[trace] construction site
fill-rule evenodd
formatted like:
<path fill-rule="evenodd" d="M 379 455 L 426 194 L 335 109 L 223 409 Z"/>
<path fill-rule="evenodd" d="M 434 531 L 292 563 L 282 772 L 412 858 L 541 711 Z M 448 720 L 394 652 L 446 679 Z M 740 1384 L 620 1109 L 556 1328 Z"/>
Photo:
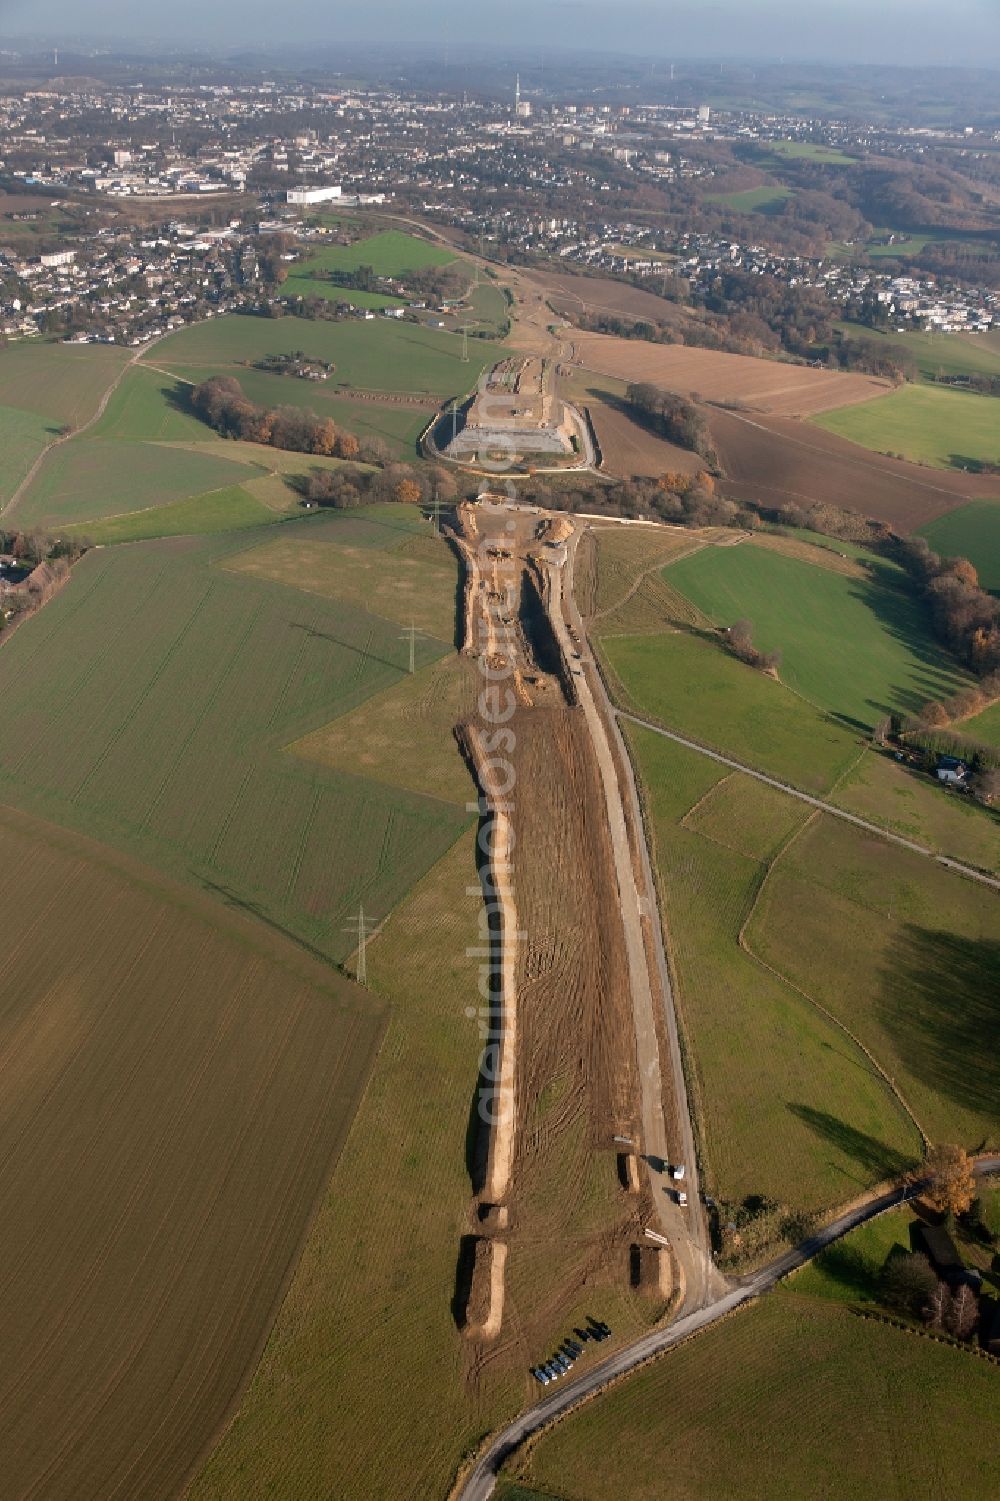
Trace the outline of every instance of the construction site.
<path fill-rule="evenodd" d="M 560 399 L 557 390 L 557 372 L 551 361 L 532 355 L 508 357 L 492 367 L 485 375 L 475 395 L 461 414 L 454 410 L 450 427 L 445 422 L 439 442 L 443 456 L 462 463 L 498 455 L 507 460 L 539 455 L 553 463 L 572 461 L 580 464 L 593 462 L 585 421 L 576 408 Z"/>
<path fill-rule="evenodd" d="M 586 636 L 564 581 L 581 535 L 573 519 L 506 504 L 500 497 L 458 506 L 451 539 L 464 564 L 463 653 L 478 664 L 482 683 L 477 714 L 456 726 L 456 735 L 480 789 L 480 878 L 489 919 L 490 995 L 470 1172 L 472 1199 L 456 1277 L 456 1316 L 468 1339 L 470 1374 L 517 1346 L 523 1359 L 525 1334 L 517 1288 L 549 1284 L 550 1307 L 531 1309 L 536 1327 L 570 1315 L 586 1287 L 616 1285 L 665 1306 L 700 1297 L 710 1266 L 699 1210 L 679 1210 L 663 1181 L 666 1163 L 693 1157 L 672 1051 L 655 901 L 649 900 L 637 814 L 621 797 L 631 769 L 596 707 Z"/>

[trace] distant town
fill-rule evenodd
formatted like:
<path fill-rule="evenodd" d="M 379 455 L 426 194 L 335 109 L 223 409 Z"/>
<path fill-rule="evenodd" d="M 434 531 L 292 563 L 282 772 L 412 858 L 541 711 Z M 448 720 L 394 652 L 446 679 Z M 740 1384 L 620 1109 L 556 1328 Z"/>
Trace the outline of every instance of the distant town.
<path fill-rule="evenodd" d="M 269 83 L 191 85 L 68 83 L 1 97 L 0 335 L 15 339 L 47 334 L 137 345 L 190 321 L 237 308 L 273 306 L 296 248 L 337 231 L 323 210 L 354 208 L 417 214 L 492 258 L 519 263 L 552 258 L 575 270 L 626 278 L 672 300 L 704 302 L 720 274 L 736 271 L 823 293 L 833 309 L 859 311 L 882 330 L 986 331 L 1000 321 L 1000 292 L 960 259 L 935 269 L 905 264 L 928 236 L 876 228 L 848 210 L 842 227 L 829 222 L 844 206 L 817 204 L 824 163 L 897 162 L 916 174 L 951 160 L 974 178 L 979 163 L 993 164 L 1000 132 L 883 126 L 758 113 L 531 98 L 514 77 L 507 101 Z M 774 213 L 791 189 L 740 188 L 748 152 L 812 172 L 794 217 Z M 275 235 L 285 236 L 277 253 L 266 248 Z"/>

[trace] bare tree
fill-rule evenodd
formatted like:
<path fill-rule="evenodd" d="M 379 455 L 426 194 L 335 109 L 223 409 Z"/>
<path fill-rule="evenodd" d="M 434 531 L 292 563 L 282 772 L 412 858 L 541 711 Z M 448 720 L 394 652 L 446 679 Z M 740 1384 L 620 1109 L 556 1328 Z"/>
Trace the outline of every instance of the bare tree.
<path fill-rule="evenodd" d="M 947 1331 L 956 1337 L 963 1340 L 969 1338 L 975 1329 L 979 1318 L 978 1299 L 970 1286 L 966 1283 L 962 1283 L 951 1297 L 950 1304 L 944 1315 L 944 1326 Z"/>
<path fill-rule="evenodd" d="M 923 1309 L 924 1322 L 931 1328 L 939 1330 L 944 1328 L 946 1318 L 950 1310 L 951 1297 L 947 1287 L 944 1283 L 938 1282 L 932 1291 Z"/>

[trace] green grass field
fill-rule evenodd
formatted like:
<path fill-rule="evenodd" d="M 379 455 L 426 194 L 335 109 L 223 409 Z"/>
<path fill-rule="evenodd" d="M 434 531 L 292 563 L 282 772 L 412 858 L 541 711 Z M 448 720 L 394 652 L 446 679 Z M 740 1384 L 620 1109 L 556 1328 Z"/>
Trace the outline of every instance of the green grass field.
<path fill-rule="evenodd" d="M 88 435 L 58 446 L 45 460 L 33 482 L 19 502 L 15 513 L 20 525 L 54 527 L 137 511 L 238 483 L 248 474 L 245 468 L 222 458 L 175 447 L 93 438 Z"/>
<path fill-rule="evenodd" d="M 220 365 L 214 369 L 197 368 L 166 375 L 140 365 L 127 372 L 99 424 L 88 432 L 87 438 L 198 444 L 202 451 L 270 467 L 296 465 L 300 471 L 315 461 L 312 457 L 227 442 L 223 450 L 211 429 L 187 409 L 190 388 L 213 374 L 235 375 L 248 398 L 263 406 L 298 406 L 332 418 L 338 427 L 360 437 L 376 437 L 385 442 L 394 458 L 413 455 L 418 437 L 437 408 L 433 398 L 418 406 L 359 400 L 338 394 L 336 383 L 314 383 L 247 368 Z"/>
<path fill-rule="evenodd" d="M 137 854 L 172 874 L 198 881 L 335 958 L 352 947 L 343 924 L 361 900 L 372 917 L 384 915 L 455 839 L 468 820 L 464 810 L 286 754 L 284 748 L 406 676 L 406 648 L 397 623 L 370 613 L 353 601 L 323 597 L 221 568 L 240 544 L 234 539 L 186 539 L 87 553 L 63 592 L 13 636 L 0 656 L 0 686 L 9 710 L 0 729 L 2 798 Z M 287 524 L 312 540 L 382 549 L 386 574 L 395 570 L 395 549 L 427 525 L 403 507 L 385 507 L 364 515 L 316 517 Z M 444 647 L 425 638 L 416 645 L 421 668 L 443 654 Z"/>
<path fill-rule="evenodd" d="M 315 257 L 310 257 L 310 264 L 317 264 L 328 270 L 353 271 L 362 265 L 369 265 L 377 276 L 398 277 L 404 272 L 448 265 L 456 259 L 456 254 L 442 246 L 398 230 L 386 230 L 344 246 L 336 245 L 324 246 Z"/>
<path fill-rule="evenodd" d="M 240 485 L 232 485 L 199 495 L 108 519 L 82 523 L 59 529 L 64 533 L 83 537 L 92 544 L 109 545 L 173 536 L 222 533 L 267 525 L 282 518 Z"/>
<path fill-rule="evenodd" d="M 172 442 L 198 442 L 214 436 L 206 424 L 187 409 L 187 393 L 172 376 L 137 364 L 127 371 L 111 397 L 101 419 L 86 434 L 87 439 Z"/>
<path fill-rule="evenodd" d="M 941 853 L 988 871 L 1000 871 L 1000 809 L 985 807 L 972 799 L 951 794 L 931 777 L 896 763 L 892 757 L 870 749 L 834 790 L 832 801 L 845 809 Z"/>
<path fill-rule="evenodd" d="M 938 387 L 907 385 L 883 397 L 815 416 L 810 420 L 827 430 L 876 452 L 898 454 L 908 459 L 938 468 L 973 468 L 981 462 L 1000 462 L 1000 413 L 996 399 Z"/>
<path fill-rule="evenodd" d="M 620 684 L 623 705 L 761 769 L 783 777 L 807 791 L 825 793 L 858 757 L 857 736 L 779 683 L 728 656 L 718 644 L 681 631 L 600 637 L 600 652 Z"/>
<path fill-rule="evenodd" d="M 130 358 L 130 352 L 114 346 L 33 342 L 10 345 L 0 350 L 0 403 L 36 413 L 50 420 L 55 428 L 67 423 L 78 426 L 93 416 L 104 393 Z"/>
<path fill-rule="evenodd" d="M 55 424 L 36 413 L 12 407 L 0 407 L 0 505 L 7 502 L 22 482 L 36 460 L 55 436 Z"/>
<path fill-rule="evenodd" d="M 722 766 L 644 730 L 629 729 L 646 796 L 677 983 L 677 997 L 687 1042 L 708 1192 L 731 1201 L 762 1193 L 797 1209 L 811 1209 L 852 1198 L 860 1183 L 873 1183 L 919 1158 L 920 1140 L 884 1083 L 869 1069 L 860 1050 L 822 1014 L 739 947 L 739 931 L 751 913 L 763 875 L 782 843 L 804 823 L 809 809 L 740 775 L 727 777 Z M 824 1135 L 817 1125 L 827 1120 L 838 1124 Z"/>
<path fill-rule="evenodd" d="M 993 704 L 980 714 L 962 722 L 959 728 L 961 733 L 992 746 L 1000 746 L 1000 704 Z"/>
<path fill-rule="evenodd" d="M 915 713 L 928 699 L 948 697 L 970 681 L 951 657 L 931 639 L 925 617 L 899 570 L 886 562 L 873 564 L 868 578 L 848 577 L 757 546 L 708 547 L 669 566 L 666 579 L 720 627 L 745 617 L 753 623 L 755 644 L 764 651 L 781 650 L 781 681 L 821 709 L 864 729 L 889 712 Z"/>
<path fill-rule="evenodd" d="M 1000 500 L 977 500 L 951 511 L 924 526 L 920 531 L 934 550 L 945 556 L 967 557 L 977 568 L 982 586 L 995 592 L 1000 591 Z"/>
<path fill-rule="evenodd" d="M 1000 996 L 997 934 L 1000 929 L 1000 900 L 995 891 L 957 876 L 931 860 L 873 838 L 836 819 L 820 815 L 786 851 L 764 889 L 745 936 L 751 950 L 828 1009 L 864 1041 L 898 1085 L 932 1141 L 959 1141 L 968 1146 L 1000 1143 L 996 1102 L 1000 1085 Z M 839 1127 L 830 1120 L 809 1119 L 814 1130 L 838 1139 Z M 858 1142 L 859 1163 L 863 1161 L 865 1143 Z"/>
<path fill-rule="evenodd" d="M 268 355 L 302 350 L 307 357 L 332 361 L 337 368 L 327 387 L 342 385 L 363 390 L 426 394 L 435 398 L 460 394 L 470 389 L 483 370 L 507 352 L 499 345 L 470 345 L 468 362 L 462 362 L 462 338 L 457 334 L 389 320 L 326 322 L 295 318 L 267 319 L 235 315 L 178 330 L 156 347 L 155 362 L 188 379 L 198 381 L 225 369 L 242 380 L 241 370 L 227 368 Z M 275 376 L 263 376 L 270 381 L 281 381 L 282 388 L 307 384 Z"/>
<path fill-rule="evenodd" d="M 348 303 L 358 308 L 376 310 L 405 305 L 399 297 L 378 292 L 353 289 L 340 285 L 316 273 L 339 268 L 338 247 L 323 250 L 295 264 L 282 287 L 281 294 L 283 298 L 320 297 L 328 301 Z"/>
<path fill-rule="evenodd" d="M 776 184 L 772 184 L 744 190 L 725 193 L 705 193 L 706 201 L 723 205 L 741 212 L 752 213 L 774 214 L 780 212 L 784 204 L 794 193 L 792 189 Z"/>
<path fill-rule="evenodd" d="M 766 149 L 779 156 L 794 160 L 805 160 L 837 165 L 857 165 L 857 159 L 824 144 L 791 140 L 779 140 L 766 142 Z"/>
<path fill-rule="evenodd" d="M 937 376 L 971 374 L 1000 375 L 1000 348 L 990 342 L 988 335 L 970 334 L 948 334 L 917 331 L 900 333 L 879 331 L 857 324 L 842 322 L 835 326 L 847 337 L 868 342 L 877 349 L 881 345 L 894 345 L 908 351 L 916 360 L 919 372 L 927 380 Z"/>
<path fill-rule="evenodd" d="M 736 1494 L 744 1501 L 784 1501 L 791 1497 L 823 1501 L 847 1494 L 860 1501 L 938 1495 L 957 1501 L 979 1501 L 992 1490 L 1000 1458 L 1000 1433 L 995 1422 L 996 1370 L 962 1350 L 924 1340 L 894 1328 L 860 1320 L 842 1307 L 781 1290 L 672 1351 L 542 1435 L 525 1459 L 511 1461 L 514 1478 L 541 1491 L 580 1501 L 602 1501 L 613 1494 L 625 1501 L 660 1501 L 667 1494 L 691 1501 L 714 1501 L 721 1495 Z"/>

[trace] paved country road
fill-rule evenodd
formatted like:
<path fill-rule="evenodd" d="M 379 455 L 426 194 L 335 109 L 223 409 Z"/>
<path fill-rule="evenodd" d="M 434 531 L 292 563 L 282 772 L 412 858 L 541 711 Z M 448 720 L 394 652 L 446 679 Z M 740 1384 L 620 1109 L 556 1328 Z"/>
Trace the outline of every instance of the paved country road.
<path fill-rule="evenodd" d="M 831 1222 L 810 1239 L 738 1283 L 712 1303 L 682 1317 L 665 1328 L 650 1332 L 590 1369 L 563 1383 L 496 1435 L 454 1494 L 457 1501 L 485 1501 L 493 1495 L 499 1470 L 508 1457 L 527 1440 L 613 1380 L 633 1370 L 773 1288 L 788 1273 L 805 1264 L 826 1247 L 860 1225 L 920 1194 L 927 1182 L 921 1181 L 872 1196 Z M 1000 1156 L 988 1156 L 976 1162 L 977 1175 L 1000 1173 Z"/>
<path fill-rule="evenodd" d="M 818 810 L 848 822 L 887 841 L 934 860 L 964 877 L 1000 890 L 1000 880 L 876 824 L 835 805 L 809 794 L 795 787 L 654 722 L 616 708 L 616 718 L 639 726 L 794 797 Z"/>

